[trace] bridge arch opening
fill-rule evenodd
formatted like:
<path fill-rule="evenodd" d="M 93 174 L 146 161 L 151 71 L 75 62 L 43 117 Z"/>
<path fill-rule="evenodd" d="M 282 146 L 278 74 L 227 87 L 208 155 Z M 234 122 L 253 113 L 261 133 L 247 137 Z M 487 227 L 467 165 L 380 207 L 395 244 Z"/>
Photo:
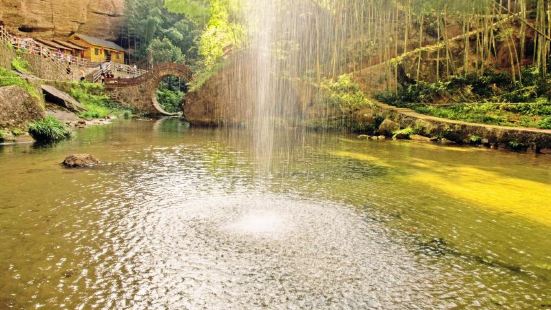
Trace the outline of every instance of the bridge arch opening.
<path fill-rule="evenodd" d="M 183 112 L 183 106 L 185 95 L 188 90 L 187 80 L 179 76 L 168 74 L 158 78 L 157 85 L 152 96 L 152 100 L 155 107 L 160 113 L 167 115 L 175 115 Z"/>

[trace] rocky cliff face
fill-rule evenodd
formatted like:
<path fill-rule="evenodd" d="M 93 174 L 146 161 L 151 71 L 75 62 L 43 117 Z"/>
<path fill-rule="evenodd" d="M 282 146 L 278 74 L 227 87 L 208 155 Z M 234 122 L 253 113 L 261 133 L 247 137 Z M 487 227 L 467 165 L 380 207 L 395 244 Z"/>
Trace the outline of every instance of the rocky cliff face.
<path fill-rule="evenodd" d="M 34 37 L 53 38 L 65 38 L 73 33 L 78 32 L 105 39 L 114 40 L 118 37 L 120 27 L 124 19 L 124 0 L 0 0 L 0 18 L 11 33 L 23 34 Z"/>

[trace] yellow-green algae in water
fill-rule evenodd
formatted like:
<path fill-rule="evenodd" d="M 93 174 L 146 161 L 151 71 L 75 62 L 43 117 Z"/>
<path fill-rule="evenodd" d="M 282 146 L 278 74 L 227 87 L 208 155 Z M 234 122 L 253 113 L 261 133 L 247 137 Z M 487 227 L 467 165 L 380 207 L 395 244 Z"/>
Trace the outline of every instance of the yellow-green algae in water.
<path fill-rule="evenodd" d="M 344 143 L 345 150 L 329 151 L 332 156 L 364 161 L 374 166 L 391 167 L 389 174 L 393 187 L 377 187 L 378 192 L 373 196 L 402 197 L 404 205 L 384 204 L 385 212 L 395 210 L 401 219 L 394 222 L 401 228 L 421 235 L 425 240 L 442 239 L 459 255 L 468 255 L 485 263 L 504 266 L 511 269 L 529 271 L 547 281 L 551 278 L 551 159 L 547 156 L 536 157 L 530 154 L 505 153 L 474 148 L 446 148 L 415 142 L 395 142 L 401 147 L 380 146 L 378 142 L 363 142 L 364 149 L 360 150 L 357 143 Z M 354 192 L 362 185 L 352 185 L 350 181 L 345 185 L 334 190 Z M 352 193 L 346 198 L 360 204 L 357 193 Z M 327 185 L 328 191 L 333 186 Z M 408 200 L 415 201 L 408 205 Z"/>

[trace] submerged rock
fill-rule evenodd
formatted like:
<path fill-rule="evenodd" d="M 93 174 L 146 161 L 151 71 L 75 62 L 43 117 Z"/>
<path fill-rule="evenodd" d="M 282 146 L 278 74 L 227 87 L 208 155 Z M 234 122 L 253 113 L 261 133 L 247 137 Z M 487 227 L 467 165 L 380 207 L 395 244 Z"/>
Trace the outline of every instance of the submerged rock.
<path fill-rule="evenodd" d="M 69 156 L 64 160 L 62 164 L 67 168 L 88 168 L 93 167 L 99 164 L 99 162 L 96 158 L 89 154 L 74 154 Z"/>

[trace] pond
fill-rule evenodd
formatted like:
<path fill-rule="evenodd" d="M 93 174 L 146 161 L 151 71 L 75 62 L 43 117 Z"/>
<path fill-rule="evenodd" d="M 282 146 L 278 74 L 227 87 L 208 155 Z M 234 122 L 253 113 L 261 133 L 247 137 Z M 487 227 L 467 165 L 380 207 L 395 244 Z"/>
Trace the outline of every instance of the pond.
<path fill-rule="evenodd" d="M 133 309 L 356 308 L 390 309 L 476 307 L 509 309 L 551 308 L 551 158 L 473 148 L 445 147 L 413 142 L 360 141 L 353 136 L 278 130 L 268 170 L 259 161 L 249 131 L 237 129 L 190 129 L 177 119 L 120 121 L 106 126 L 85 128 L 74 139 L 46 149 L 30 145 L 0 146 L 0 308 L 91 309 Z M 71 153 L 91 153 L 103 162 L 99 168 L 80 170 L 64 170 L 59 163 Z"/>

